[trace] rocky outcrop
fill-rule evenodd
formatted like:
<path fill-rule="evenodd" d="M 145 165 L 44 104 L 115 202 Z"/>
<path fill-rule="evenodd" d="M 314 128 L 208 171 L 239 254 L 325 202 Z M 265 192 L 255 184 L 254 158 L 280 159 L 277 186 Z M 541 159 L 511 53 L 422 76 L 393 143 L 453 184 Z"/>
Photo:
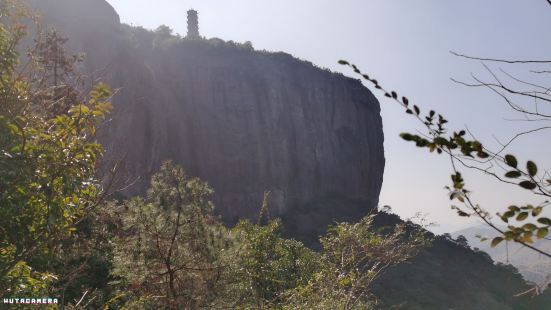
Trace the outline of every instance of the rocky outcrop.
<path fill-rule="evenodd" d="M 238 218 L 255 218 L 260 208 L 264 191 L 270 191 L 270 215 L 284 217 L 289 226 L 308 231 L 318 226 L 323 227 L 345 214 L 356 220 L 377 205 L 384 170 L 383 135 L 379 104 L 372 94 L 358 81 L 319 68 L 286 54 L 255 51 L 249 46 L 216 40 L 188 40 L 118 24 L 118 16 L 104 1 L 35 0 L 34 5 L 45 9 L 45 20 L 56 25 L 70 36 L 72 49 L 82 49 L 88 56 L 86 71 L 97 76 L 100 71 L 102 78 L 118 91 L 114 99 L 115 110 L 112 119 L 104 129 L 102 139 L 109 159 L 125 158 L 126 180 L 134 185 L 125 190 L 127 195 L 141 194 L 147 186 L 149 176 L 156 171 L 162 161 L 170 159 L 182 165 L 188 173 L 208 181 L 215 191 L 215 204 L 225 222 L 233 222 Z M 327 215 L 309 224 L 295 225 L 293 218 L 304 218 L 319 201 L 333 201 L 330 212 L 318 212 Z M 80 3 L 100 5 L 95 10 L 111 11 L 90 14 L 88 9 L 57 14 L 56 3 L 78 7 Z M 82 14 L 88 16 L 101 16 L 97 28 L 90 26 L 87 20 L 79 20 Z"/>
<path fill-rule="evenodd" d="M 216 204 L 224 219 L 230 221 L 238 217 L 254 217 L 258 212 L 265 191 L 270 191 L 270 213 L 275 216 L 284 215 L 290 210 L 327 197 L 344 198 L 364 202 L 366 208 L 377 205 L 384 165 L 382 125 L 377 101 L 358 81 L 325 71 L 281 53 L 277 54 L 256 52 L 231 46 L 215 46 L 203 41 L 175 41 L 167 47 L 158 47 L 146 55 L 125 56 L 117 62 L 113 82 L 122 89 L 115 103 L 118 109 L 109 129 L 106 146 L 109 152 L 126 155 L 131 175 L 144 177 L 132 190 L 138 194 L 146 185 L 147 176 L 156 170 L 162 160 L 171 159 L 184 166 L 190 173 L 208 181 L 215 190 Z"/>

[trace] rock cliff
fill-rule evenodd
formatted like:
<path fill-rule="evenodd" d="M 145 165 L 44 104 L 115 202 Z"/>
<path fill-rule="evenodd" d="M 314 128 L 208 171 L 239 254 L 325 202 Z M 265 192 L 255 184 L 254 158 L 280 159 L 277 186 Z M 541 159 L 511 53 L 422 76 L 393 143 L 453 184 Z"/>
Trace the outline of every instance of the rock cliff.
<path fill-rule="evenodd" d="M 306 233 L 319 226 L 324 227 L 336 219 L 358 219 L 377 204 L 384 171 L 383 135 L 379 104 L 373 95 L 358 81 L 319 68 L 286 54 L 255 51 L 249 44 L 237 44 L 216 39 L 180 39 L 160 31 L 155 32 L 120 24 L 116 12 L 103 0 L 33 0 L 31 5 L 43 11 L 45 24 L 52 24 L 70 38 L 69 47 L 75 51 L 83 51 L 88 55 L 84 71 L 95 77 L 100 77 L 118 91 L 115 97 L 113 118 L 104 129 L 102 139 L 109 159 L 125 158 L 126 180 L 134 184 L 126 190 L 125 195 L 141 194 L 147 186 L 148 179 L 164 160 L 170 159 L 182 165 L 188 173 L 208 181 L 215 191 L 215 204 L 223 219 L 230 224 L 238 218 L 256 218 L 265 192 L 270 190 L 270 216 L 284 216 L 288 225 Z M 308 217 L 312 207 L 323 206 L 332 210 L 317 213 L 316 222 L 296 224 L 294 218 Z M 329 200 L 333 202 L 330 206 L 323 202 Z"/>

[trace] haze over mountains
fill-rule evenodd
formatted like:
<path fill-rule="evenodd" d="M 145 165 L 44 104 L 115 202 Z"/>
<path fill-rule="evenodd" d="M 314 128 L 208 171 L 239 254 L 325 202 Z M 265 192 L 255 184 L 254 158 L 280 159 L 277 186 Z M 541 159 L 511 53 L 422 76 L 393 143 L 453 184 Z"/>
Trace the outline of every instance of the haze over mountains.
<path fill-rule="evenodd" d="M 469 245 L 473 248 L 479 249 L 489 254 L 494 261 L 513 265 L 519 269 L 519 271 L 526 279 L 536 283 L 542 283 L 548 275 L 548 272 L 551 266 L 551 260 L 531 250 L 513 242 L 508 242 L 507 245 L 503 245 L 493 248 L 490 245 L 490 240 L 498 235 L 497 233 L 489 227 L 483 225 L 479 225 L 457 231 L 451 234 L 455 238 L 461 235 L 467 238 Z M 534 242 L 534 246 L 548 253 L 551 249 L 551 240 L 541 239 Z M 479 237 L 487 238 L 488 240 L 484 241 Z"/>

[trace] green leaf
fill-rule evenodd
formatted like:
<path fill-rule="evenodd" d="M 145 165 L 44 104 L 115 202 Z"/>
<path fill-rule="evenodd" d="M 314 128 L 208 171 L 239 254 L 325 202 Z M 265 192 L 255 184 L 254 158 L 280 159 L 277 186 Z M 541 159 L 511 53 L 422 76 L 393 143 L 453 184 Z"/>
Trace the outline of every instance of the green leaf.
<path fill-rule="evenodd" d="M 472 143 L 471 141 L 472 148 L 478 152 L 481 152 L 482 150 L 482 144 L 478 141 L 473 141 Z"/>
<path fill-rule="evenodd" d="M 507 172 L 505 175 L 505 177 L 510 178 L 517 178 L 521 176 L 522 175 L 519 171 L 514 170 Z"/>
<path fill-rule="evenodd" d="M 493 239 L 491 243 L 491 247 L 493 248 L 497 246 L 498 244 L 504 240 L 505 239 L 501 237 L 497 237 Z"/>
<path fill-rule="evenodd" d="M 528 213 L 526 212 L 522 212 L 518 214 L 516 218 L 517 221 L 521 221 L 525 220 L 528 216 Z"/>
<path fill-rule="evenodd" d="M 470 214 L 467 213 L 463 211 L 459 210 L 457 210 L 458 215 L 462 217 L 470 217 Z"/>
<path fill-rule="evenodd" d="M 532 176 L 532 177 L 536 175 L 538 170 L 537 165 L 532 161 L 528 161 L 527 164 L 527 170 L 530 176 Z"/>
<path fill-rule="evenodd" d="M 536 188 L 537 186 L 537 184 L 530 181 L 523 181 L 519 183 L 519 187 L 520 186 L 525 189 L 530 190 L 532 190 Z"/>
<path fill-rule="evenodd" d="M 79 113 L 85 114 L 89 112 L 90 110 L 86 105 L 82 104 L 78 105 L 76 105 L 71 108 L 70 108 L 69 112 L 72 114 L 81 114 Z"/>
<path fill-rule="evenodd" d="M 537 226 L 531 223 L 529 223 L 524 225 L 521 227 L 525 230 L 529 231 L 533 231 L 537 229 Z"/>
<path fill-rule="evenodd" d="M 444 146 L 448 144 L 448 140 L 446 138 L 439 136 L 433 139 L 434 143 L 439 144 L 437 145 L 442 145 Z"/>
<path fill-rule="evenodd" d="M 520 240 L 520 241 L 528 244 L 532 244 L 533 243 L 532 236 L 528 234 L 526 235 L 525 235 L 518 239 Z"/>
<path fill-rule="evenodd" d="M 516 168 L 517 168 L 518 162 L 515 156 L 508 154 L 509 155 L 505 155 L 505 163 L 511 167 Z"/>
<path fill-rule="evenodd" d="M 349 62 L 348 62 L 344 60 L 340 60 L 337 62 L 341 65 L 349 65 Z"/>
<path fill-rule="evenodd" d="M 549 231 L 548 228 L 543 227 L 545 228 L 541 228 L 537 230 L 537 234 L 536 234 L 538 239 L 541 239 L 547 236 Z"/>
<path fill-rule="evenodd" d="M 539 223 L 544 225 L 551 226 L 551 219 L 544 217 L 542 217 L 537 220 Z"/>
<path fill-rule="evenodd" d="M 532 212 L 532 216 L 535 217 L 537 216 L 542 212 L 543 208 L 544 207 L 537 207 L 533 209 Z"/>
<path fill-rule="evenodd" d="M 488 158 L 489 156 L 489 154 L 483 151 L 479 151 L 481 152 L 477 152 L 477 156 L 482 159 Z"/>
<path fill-rule="evenodd" d="M 513 240 L 515 238 L 515 234 L 511 231 L 508 231 L 504 233 L 505 240 Z"/>
<path fill-rule="evenodd" d="M 412 141 L 414 138 L 414 136 L 408 133 L 402 133 L 401 132 L 400 137 L 406 141 Z"/>

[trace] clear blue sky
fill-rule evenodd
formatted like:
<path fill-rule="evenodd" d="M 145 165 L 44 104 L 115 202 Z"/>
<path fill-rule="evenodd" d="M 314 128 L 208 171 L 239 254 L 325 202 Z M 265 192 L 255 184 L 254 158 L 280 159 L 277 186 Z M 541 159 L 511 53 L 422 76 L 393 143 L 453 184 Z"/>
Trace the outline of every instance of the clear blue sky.
<path fill-rule="evenodd" d="M 512 127 L 519 124 L 504 120 L 511 116 L 497 96 L 487 90 L 466 88 L 450 81 L 450 77 L 468 81 L 471 73 L 488 76 L 479 62 L 461 59 L 450 54 L 451 50 L 479 56 L 534 59 L 551 58 L 551 40 L 547 40 L 551 26 L 551 7 L 543 0 L 465 0 L 461 1 L 443 0 L 293 0 L 266 1 L 250 0 L 221 1 L 217 0 L 108 0 L 118 12 L 123 22 L 153 29 L 164 23 L 180 34 L 185 34 L 187 9 L 193 8 L 199 11 L 200 31 L 204 37 L 217 37 L 238 42 L 251 41 L 256 49 L 287 52 L 321 66 L 350 75 L 349 71 L 335 63 L 340 59 L 350 60 L 389 88 L 395 89 L 426 110 L 433 109 L 444 113 L 455 127 L 467 126 L 483 141 L 494 142 L 493 132 L 504 131 L 497 137 L 504 140 L 513 133 Z M 401 217 L 408 217 L 417 212 L 429 213 L 428 219 L 440 223 L 436 231 L 453 230 L 470 224 L 468 220 L 458 218 L 450 208 L 450 202 L 443 187 L 449 184 L 449 166 L 446 158 L 432 155 L 402 141 L 397 135 L 404 131 L 414 131 L 419 125 L 405 116 L 397 106 L 376 93 L 381 102 L 385 136 L 385 154 L 387 161 L 384 184 L 380 200 L 381 205 L 390 205 Z M 475 191 L 475 198 L 486 208 L 493 211 L 501 210 L 511 203 L 525 203 L 527 198 L 522 191 L 495 183 L 492 179 L 466 173 L 467 181 Z M 513 146 L 523 160 L 534 159 L 551 166 L 550 143 L 542 144 L 542 134 L 521 141 Z M 535 146 L 540 155 L 533 157 Z"/>

